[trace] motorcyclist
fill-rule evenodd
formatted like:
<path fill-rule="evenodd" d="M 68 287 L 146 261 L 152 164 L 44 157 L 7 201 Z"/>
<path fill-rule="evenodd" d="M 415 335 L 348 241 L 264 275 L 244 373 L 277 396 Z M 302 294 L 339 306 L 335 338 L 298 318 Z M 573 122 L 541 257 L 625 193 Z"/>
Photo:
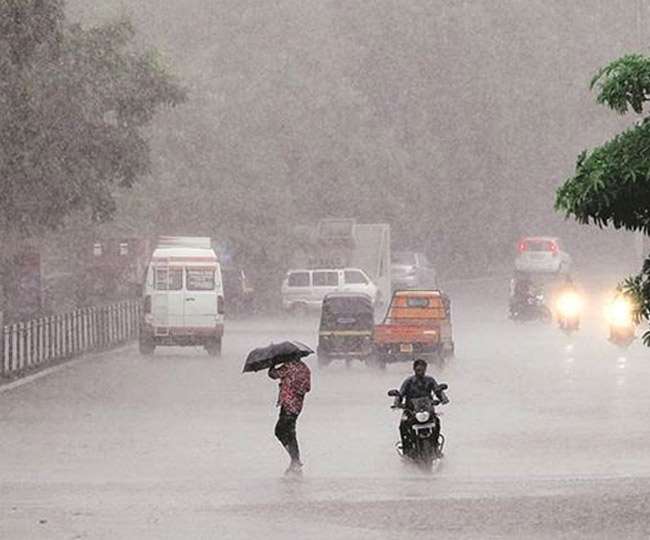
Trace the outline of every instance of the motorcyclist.
<path fill-rule="evenodd" d="M 526 274 L 515 275 L 515 277 L 511 280 L 510 303 L 509 301 L 510 315 L 513 316 L 522 311 L 528 303 L 529 299 L 534 296 L 534 289 L 532 279 Z"/>
<path fill-rule="evenodd" d="M 443 403 L 447 403 L 448 399 L 439 386 L 436 380 L 432 377 L 425 374 L 428 366 L 426 361 L 422 359 L 416 359 L 413 364 L 414 375 L 405 379 L 400 388 L 399 395 L 395 399 L 394 407 L 399 409 L 404 403 L 404 408 L 412 410 L 411 400 L 419 398 L 427 398 L 436 399 Z M 402 451 L 406 456 L 412 447 L 412 442 L 410 437 L 411 427 L 414 421 L 411 415 L 403 415 L 400 424 L 399 428 L 402 446 Z M 437 419 L 434 435 L 434 440 L 438 441 L 440 430 L 440 423 Z"/>

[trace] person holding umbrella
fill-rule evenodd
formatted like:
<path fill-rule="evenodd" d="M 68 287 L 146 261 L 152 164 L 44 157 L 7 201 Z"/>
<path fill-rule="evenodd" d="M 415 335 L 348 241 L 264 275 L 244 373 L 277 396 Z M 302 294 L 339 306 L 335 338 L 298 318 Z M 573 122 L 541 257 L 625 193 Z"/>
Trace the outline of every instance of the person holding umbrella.
<path fill-rule="evenodd" d="M 311 390 L 311 373 L 309 367 L 301 360 L 300 356 L 296 355 L 282 365 L 269 368 L 268 373 L 269 377 L 280 381 L 277 405 L 280 409 L 279 417 L 275 429 L 275 435 L 290 456 L 290 465 L 285 474 L 301 473 L 302 465 L 296 433 L 296 424 L 303 407 L 305 395 Z"/>
<path fill-rule="evenodd" d="M 244 366 L 244 372 L 255 371 L 267 368 L 270 379 L 279 380 L 279 392 L 277 405 L 280 409 L 279 417 L 275 429 L 275 435 L 290 456 L 290 465 L 284 474 L 301 474 L 302 466 L 299 447 L 296 434 L 296 424 L 303 407 L 305 395 L 311 390 L 311 373 L 309 367 L 300 359 L 314 352 L 309 347 L 297 342 L 285 342 L 280 344 L 254 350 L 249 355 Z"/>

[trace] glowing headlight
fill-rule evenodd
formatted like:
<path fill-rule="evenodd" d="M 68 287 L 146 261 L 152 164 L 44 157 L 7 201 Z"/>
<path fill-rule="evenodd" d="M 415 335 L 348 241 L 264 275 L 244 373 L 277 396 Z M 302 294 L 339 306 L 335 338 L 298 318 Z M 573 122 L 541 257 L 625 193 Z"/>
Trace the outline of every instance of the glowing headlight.
<path fill-rule="evenodd" d="M 576 292 L 566 292 L 559 297 L 557 304 L 557 308 L 561 316 L 568 318 L 572 318 L 577 316 L 580 314 L 582 306 L 582 299 Z"/>
<path fill-rule="evenodd" d="M 417 412 L 415 415 L 417 421 L 421 423 L 428 421 L 430 417 L 430 413 L 426 411 L 420 411 L 422 412 Z"/>
<path fill-rule="evenodd" d="M 607 317 L 610 323 L 615 326 L 629 326 L 632 322 L 632 313 L 633 307 L 631 302 L 627 298 L 621 297 L 617 297 L 607 308 Z"/>

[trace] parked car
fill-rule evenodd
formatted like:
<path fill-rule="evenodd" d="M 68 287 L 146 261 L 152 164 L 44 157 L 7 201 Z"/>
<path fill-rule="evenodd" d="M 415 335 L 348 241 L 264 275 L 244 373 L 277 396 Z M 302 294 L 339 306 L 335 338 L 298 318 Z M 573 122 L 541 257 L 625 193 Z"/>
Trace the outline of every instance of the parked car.
<path fill-rule="evenodd" d="M 302 269 L 290 270 L 282 285 L 281 291 L 283 308 L 288 311 L 298 312 L 304 312 L 310 309 L 320 309 L 324 298 L 327 294 L 337 292 L 348 292 L 368 295 L 375 304 L 378 297 L 378 288 L 363 270 L 356 268 L 345 268 L 343 269 Z"/>
<path fill-rule="evenodd" d="M 181 238 L 168 237 L 154 252 L 146 274 L 143 315 L 140 327 L 139 345 L 141 354 L 150 355 L 159 346 L 204 346 L 212 356 L 220 356 L 224 324 L 224 300 L 220 265 L 211 247 L 209 238 Z"/>
<path fill-rule="evenodd" d="M 402 289 L 430 289 L 436 287 L 436 272 L 432 265 L 423 253 L 407 251 L 397 251 L 392 253 L 391 260 L 391 270 L 393 290 Z"/>
<path fill-rule="evenodd" d="M 525 272 L 554 273 L 566 273 L 570 272 L 572 263 L 571 258 L 563 249 L 560 240 L 554 237 L 526 237 L 521 239 L 518 245 L 518 254 L 515 260 L 515 267 L 517 271 Z"/>
<path fill-rule="evenodd" d="M 451 305 L 448 296 L 439 290 L 408 290 L 395 292 L 383 323 L 375 326 L 374 339 L 376 361 L 382 369 L 387 363 L 413 360 L 419 358 L 431 359 L 440 362 L 454 354 L 455 347 L 452 335 L 451 314 Z"/>
<path fill-rule="evenodd" d="M 318 351 L 318 363 L 321 368 L 328 365 L 334 360 L 345 360 L 348 367 L 353 359 L 369 363 L 373 349 L 372 339 L 374 327 L 374 309 L 372 299 L 365 294 L 349 293 L 330 293 L 323 299 L 319 332 Z"/>

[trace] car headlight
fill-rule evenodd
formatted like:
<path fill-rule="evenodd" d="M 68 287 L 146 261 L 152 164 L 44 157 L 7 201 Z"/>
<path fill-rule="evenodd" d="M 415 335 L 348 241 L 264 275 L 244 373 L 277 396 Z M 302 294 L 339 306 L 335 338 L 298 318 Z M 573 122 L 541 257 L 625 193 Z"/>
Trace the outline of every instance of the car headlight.
<path fill-rule="evenodd" d="M 415 414 L 416 420 L 421 423 L 428 421 L 430 418 L 430 413 L 426 411 L 420 411 Z"/>

